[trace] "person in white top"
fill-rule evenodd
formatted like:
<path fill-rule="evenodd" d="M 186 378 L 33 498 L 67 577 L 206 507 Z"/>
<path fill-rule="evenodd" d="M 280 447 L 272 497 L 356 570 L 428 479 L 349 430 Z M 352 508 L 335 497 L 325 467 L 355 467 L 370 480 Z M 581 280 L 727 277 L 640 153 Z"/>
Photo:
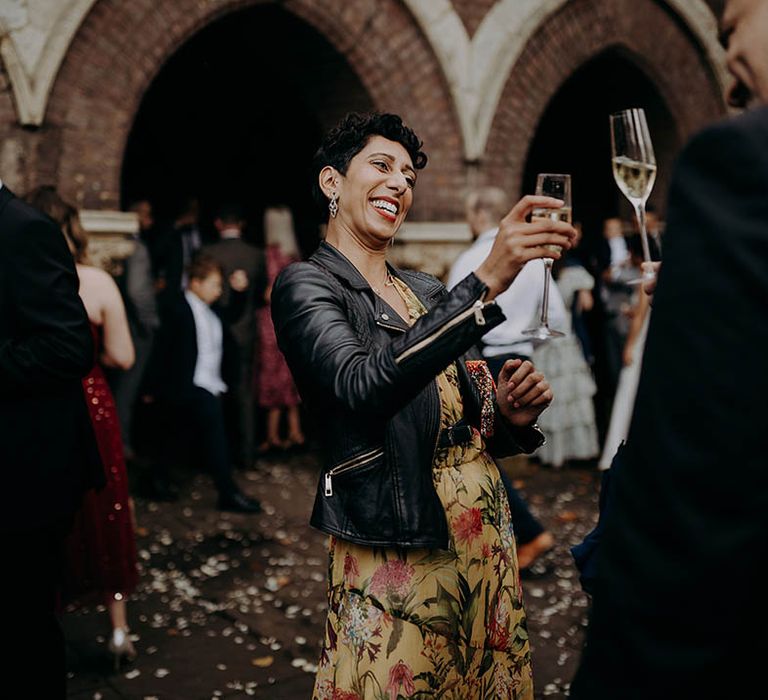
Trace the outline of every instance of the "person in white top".
<path fill-rule="evenodd" d="M 505 362 L 516 358 L 529 359 L 535 349 L 532 340 L 521 333 L 536 324 L 543 292 L 544 266 L 539 258 L 525 264 L 510 287 L 494 299 L 503 311 L 507 320 L 483 336 L 483 355 L 494 378 L 498 377 Z M 469 193 L 466 203 L 466 215 L 470 229 L 475 240 L 471 247 L 459 256 L 449 273 L 446 285 L 450 290 L 469 274 L 475 271 L 488 256 L 498 232 L 498 223 L 511 207 L 505 192 L 497 187 L 484 187 Z M 513 525 L 517 540 L 519 565 L 523 576 L 536 558 L 554 546 L 554 538 L 532 514 L 504 471 L 499 469 L 510 502 Z M 561 296 L 553 283 L 550 288 L 550 320 L 554 328 L 561 327 L 567 317 Z"/>
<path fill-rule="evenodd" d="M 518 358 L 529 359 L 534 351 L 534 340 L 522 334 L 523 330 L 537 325 L 544 285 L 544 265 L 541 259 L 535 259 L 525 265 L 509 288 L 494 299 L 506 316 L 506 321 L 487 333 L 483 338 L 483 354 L 495 379 L 506 360 Z M 510 208 L 508 198 L 504 191 L 495 187 L 484 187 L 471 192 L 467 198 L 466 209 L 467 221 L 475 240 L 471 247 L 460 255 L 450 270 L 446 286 L 451 289 L 469 274 L 477 269 L 489 254 L 498 231 L 498 223 Z M 549 312 L 550 323 L 553 328 L 562 329 L 567 322 L 567 316 L 561 296 L 555 285 L 550 285 Z"/>

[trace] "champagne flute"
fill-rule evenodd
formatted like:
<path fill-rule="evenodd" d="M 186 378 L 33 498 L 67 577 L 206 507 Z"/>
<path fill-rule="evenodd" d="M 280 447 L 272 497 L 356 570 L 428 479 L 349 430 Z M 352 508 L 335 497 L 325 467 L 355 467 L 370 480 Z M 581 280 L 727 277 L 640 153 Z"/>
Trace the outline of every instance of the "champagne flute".
<path fill-rule="evenodd" d="M 634 207 L 640 230 L 644 262 L 652 262 L 648 241 L 645 206 L 654 184 L 657 170 L 655 157 L 644 110 L 640 108 L 624 110 L 610 115 L 612 158 L 612 166 L 614 178 L 619 188 Z M 634 280 L 635 284 L 644 280 L 652 280 L 655 276 L 653 272 L 644 272 L 642 280 Z"/>
<path fill-rule="evenodd" d="M 552 197 L 562 200 L 564 204 L 559 208 L 536 207 L 531 211 L 531 222 L 544 220 L 553 221 L 564 221 L 570 224 L 572 219 L 571 198 L 571 176 L 567 174 L 542 173 L 537 175 L 536 195 L 540 195 Z M 543 258 L 545 277 L 539 325 L 535 328 L 523 330 L 522 334 L 541 340 L 557 337 L 563 337 L 565 333 L 549 327 L 548 319 L 549 301 L 549 296 L 552 274 L 553 258 Z M 562 250 L 561 246 L 547 244 L 546 248 L 558 253 Z"/>

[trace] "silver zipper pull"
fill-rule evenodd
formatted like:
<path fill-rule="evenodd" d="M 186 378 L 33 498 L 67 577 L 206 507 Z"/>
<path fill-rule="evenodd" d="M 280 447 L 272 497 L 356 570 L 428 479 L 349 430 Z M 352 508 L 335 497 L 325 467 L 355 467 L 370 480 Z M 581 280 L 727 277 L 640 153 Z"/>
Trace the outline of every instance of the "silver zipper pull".
<path fill-rule="evenodd" d="M 486 325 L 486 321 L 483 313 L 484 303 L 482 300 L 478 300 L 473 304 L 474 311 L 475 321 L 478 326 L 482 326 Z"/>
<path fill-rule="evenodd" d="M 325 478 L 325 497 L 329 497 L 333 495 L 332 486 L 332 478 L 330 473 L 326 473 Z"/>

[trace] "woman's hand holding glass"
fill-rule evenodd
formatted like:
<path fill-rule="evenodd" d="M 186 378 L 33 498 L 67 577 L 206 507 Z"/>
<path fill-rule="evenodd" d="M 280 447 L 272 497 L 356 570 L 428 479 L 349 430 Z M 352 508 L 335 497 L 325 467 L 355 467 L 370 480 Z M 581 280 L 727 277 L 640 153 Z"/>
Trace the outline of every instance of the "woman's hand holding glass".
<path fill-rule="evenodd" d="M 513 425 L 519 427 L 527 426 L 534 422 L 545 408 L 550 404 L 553 398 L 553 394 L 550 386 L 542 373 L 536 370 L 533 364 L 527 360 L 514 359 L 506 361 L 499 374 L 497 388 L 497 402 L 500 411 L 507 421 Z"/>
<path fill-rule="evenodd" d="M 499 230 L 489 255 L 476 271 L 475 275 L 490 288 L 485 301 L 490 300 L 507 289 L 525 264 L 531 260 L 539 258 L 559 258 L 561 253 L 547 246 L 556 246 L 563 249 L 569 249 L 577 231 L 567 222 L 545 218 L 531 222 L 526 220 L 534 209 L 548 208 L 559 209 L 563 206 L 563 201 L 551 197 L 530 195 L 525 195 L 500 222 Z"/>

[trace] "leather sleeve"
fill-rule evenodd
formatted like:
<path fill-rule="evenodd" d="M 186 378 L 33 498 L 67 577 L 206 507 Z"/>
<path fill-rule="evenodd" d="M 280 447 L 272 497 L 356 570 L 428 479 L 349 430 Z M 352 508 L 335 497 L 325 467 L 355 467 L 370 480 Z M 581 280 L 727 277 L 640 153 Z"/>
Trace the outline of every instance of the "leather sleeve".
<path fill-rule="evenodd" d="M 451 362 L 477 342 L 483 334 L 504 320 L 504 316 L 494 303 L 482 304 L 487 287 L 473 275 L 469 276 L 408 330 L 384 348 L 368 348 L 360 339 L 349 319 L 340 285 L 312 264 L 298 263 L 287 267 L 279 276 L 272 292 L 272 313 L 279 346 L 285 356 L 299 387 L 331 395 L 350 409 L 388 418 L 411 400 Z"/>
<path fill-rule="evenodd" d="M 78 280 L 71 255 L 67 249 L 61 231 L 45 219 L 29 219 L 15 231 L 5 233 L 2 257 L 4 287 L 2 292 L 13 315 L 14 337 L 0 343 L 0 394 L 6 396 L 51 390 L 88 373 L 94 361 L 91 334 L 87 315 L 78 294 Z"/>

